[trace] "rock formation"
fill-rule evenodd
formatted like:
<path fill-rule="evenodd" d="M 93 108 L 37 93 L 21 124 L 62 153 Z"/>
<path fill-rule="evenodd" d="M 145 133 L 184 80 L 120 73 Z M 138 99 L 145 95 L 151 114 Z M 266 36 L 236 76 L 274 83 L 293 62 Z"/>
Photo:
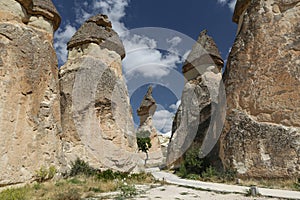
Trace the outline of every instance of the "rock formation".
<path fill-rule="evenodd" d="M 168 149 L 167 165 L 176 167 L 180 164 L 182 156 L 193 144 L 199 148 L 199 155 L 201 151 L 202 156 L 207 155 L 211 150 L 218 139 L 218 135 L 215 135 L 216 129 L 221 130 L 222 126 L 216 122 L 221 122 L 220 115 L 217 115 L 221 107 L 221 102 L 219 92 L 220 83 L 222 78 L 221 69 L 223 66 L 223 61 L 216 45 L 212 38 L 207 35 L 207 31 L 205 30 L 201 32 L 197 42 L 194 46 L 185 63 L 182 70 L 184 74 L 186 81 L 181 101 L 182 102 L 178 110 L 173 123 L 172 131 L 172 135 Z"/>
<path fill-rule="evenodd" d="M 117 34 L 112 28 L 111 23 L 105 15 L 97 15 L 87 20 L 74 35 L 68 45 L 69 54 L 67 63 L 60 70 L 61 104 L 63 136 L 63 151 L 68 163 L 73 161 L 78 157 L 86 161 L 92 166 L 102 169 L 113 169 L 121 171 L 128 171 L 137 170 L 142 161 L 137 154 L 137 147 L 131 110 L 127 89 L 122 76 L 121 60 L 125 55 L 124 47 Z"/>
<path fill-rule="evenodd" d="M 141 156 L 145 162 L 147 167 L 152 167 L 157 166 L 155 167 L 162 165 L 163 161 L 163 156 L 161 146 L 158 135 L 156 129 L 153 125 L 152 118 L 157 108 L 155 99 L 152 96 L 152 86 L 150 86 L 147 92 L 142 101 L 140 106 L 137 111 L 137 113 L 140 119 L 140 125 L 138 129 L 138 132 L 143 132 L 148 131 L 150 134 L 151 143 L 152 145 L 148 153 L 148 157 L 143 153 L 142 152 Z"/>
<path fill-rule="evenodd" d="M 241 176 L 254 177 L 264 177 L 273 178 L 299 176 L 300 172 L 300 50 L 300 0 L 281 1 L 277 0 L 270 0 L 246 1 L 238 0 L 235 10 L 233 19 L 239 26 L 238 33 L 229 57 L 224 79 L 226 88 L 228 106 L 225 127 L 220 142 L 220 150 L 219 154 L 225 168 L 236 169 Z"/>
<path fill-rule="evenodd" d="M 10 185 L 32 181 L 36 172 L 43 166 L 48 167 L 52 165 L 59 166 L 61 159 L 60 155 L 61 151 L 60 147 L 59 136 L 61 132 L 60 124 L 60 102 L 59 97 L 57 60 L 53 45 L 53 31 L 56 30 L 60 22 L 60 18 L 55 8 L 50 0 L 44 1 L 6 0 L 0 2 L 0 85 L 1 89 L 0 102 L 0 187 Z"/>

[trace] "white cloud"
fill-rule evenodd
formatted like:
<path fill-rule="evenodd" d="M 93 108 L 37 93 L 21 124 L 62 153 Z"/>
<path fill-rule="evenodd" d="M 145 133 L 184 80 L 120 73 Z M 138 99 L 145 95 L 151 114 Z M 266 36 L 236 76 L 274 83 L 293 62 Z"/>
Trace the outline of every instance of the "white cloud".
<path fill-rule="evenodd" d="M 179 100 L 175 103 L 177 104 L 173 104 L 168 107 L 174 111 L 172 112 L 176 112 L 179 107 L 181 103 L 181 100 Z"/>
<path fill-rule="evenodd" d="M 233 13 L 237 0 L 231 0 L 228 4 L 228 6 Z"/>
<path fill-rule="evenodd" d="M 221 4 L 223 6 L 227 5 L 232 12 L 233 12 L 236 4 L 237 0 L 217 0 L 217 3 Z"/>
<path fill-rule="evenodd" d="M 170 132 L 172 128 L 172 120 L 174 116 L 174 113 L 167 110 L 159 110 L 155 112 L 153 116 L 153 124 L 157 130 L 163 134 L 166 133 Z"/>
<path fill-rule="evenodd" d="M 74 34 L 76 32 L 76 28 L 73 26 L 69 24 L 66 24 L 63 28 L 59 28 L 55 34 L 55 40 L 54 47 L 56 50 L 58 58 L 60 63 L 64 63 L 66 61 L 68 52 L 67 51 L 67 43 Z"/>

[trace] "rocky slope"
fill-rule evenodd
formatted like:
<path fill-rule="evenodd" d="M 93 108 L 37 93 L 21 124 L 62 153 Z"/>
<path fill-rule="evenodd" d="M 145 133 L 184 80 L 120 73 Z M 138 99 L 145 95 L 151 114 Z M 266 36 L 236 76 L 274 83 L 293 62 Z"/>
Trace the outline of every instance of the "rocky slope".
<path fill-rule="evenodd" d="M 142 152 L 141 156 L 144 161 L 145 159 L 146 167 L 155 167 L 159 166 L 163 164 L 163 156 L 160 141 L 156 129 L 153 125 L 152 118 L 157 108 L 155 99 L 152 96 L 152 86 L 150 86 L 147 92 L 142 101 L 140 106 L 137 111 L 137 113 L 140 119 L 140 125 L 137 131 L 139 132 L 143 132 L 147 131 L 150 133 L 151 145 L 152 145 L 148 153 L 148 157 L 143 153 Z"/>
<path fill-rule="evenodd" d="M 215 134 L 217 129 L 218 129 L 220 133 L 222 120 L 219 118 L 223 115 L 217 115 L 221 110 L 222 99 L 219 99 L 220 93 L 219 89 L 222 78 L 221 69 L 223 65 L 223 61 L 216 45 L 212 38 L 207 35 L 207 31 L 205 30 L 200 33 L 200 35 L 198 39 L 187 59 L 186 63 L 183 67 L 183 71 L 186 81 L 183 92 L 180 106 L 173 122 L 172 135 L 168 149 L 167 165 L 177 167 L 180 163 L 183 155 L 190 147 L 195 145 L 204 157 L 206 155 L 211 151 L 218 139 L 218 135 Z"/>
<path fill-rule="evenodd" d="M 60 119 L 60 106 L 58 80 L 58 72 L 56 55 L 53 46 L 53 31 L 57 29 L 60 22 L 60 17 L 52 3 L 51 0 L 45 1 L 22 1 L 6 0 L 0 2 L 0 86 L 1 90 L 0 99 L 0 178 L 0 186 L 10 185 L 29 181 L 34 179 L 35 171 L 39 169 L 43 166 L 48 167 L 52 165 L 59 166 L 62 160 L 59 136 L 61 134 Z"/>
<path fill-rule="evenodd" d="M 112 28 L 111 23 L 105 15 L 97 15 L 87 20 L 75 34 L 68 44 L 69 53 L 67 62 L 60 70 L 61 104 L 63 136 L 63 151 L 68 163 L 74 160 L 78 157 L 90 163 L 90 165 L 101 169 L 113 169 L 121 171 L 128 171 L 137 170 L 142 161 L 137 154 L 137 147 L 130 105 L 126 86 L 122 76 L 121 60 L 125 55 L 124 47 L 117 34 Z"/>
<path fill-rule="evenodd" d="M 228 104 L 226 122 L 220 142 L 220 150 L 219 155 L 225 167 L 236 169 L 241 176 L 277 178 L 275 177 L 299 176 L 300 172 L 300 69 L 300 0 L 281 1 L 277 0 L 238 1 L 235 10 L 233 20 L 239 24 L 239 30 L 233 47 L 230 54 L 224 78 L 226 87 L 227 100 Z"/>

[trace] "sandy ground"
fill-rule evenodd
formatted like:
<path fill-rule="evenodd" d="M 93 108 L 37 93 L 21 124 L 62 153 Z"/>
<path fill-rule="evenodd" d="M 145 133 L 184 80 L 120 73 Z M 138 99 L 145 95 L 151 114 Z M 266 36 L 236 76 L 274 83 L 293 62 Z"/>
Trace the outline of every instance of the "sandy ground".
<path fill-rule="evenodd" d="M 251 197 L 247 197 L 243 195 L 237 194 L 223 194 L 193 189 L 181 187 L 173 185 L 165 185 L 155 188 L 153 188 L 149 190 L 144 194 L 140 195 L 140 197 L 133 199 L 140 200 L 150 200 L 154 199 L 171 200 L 197 200 L 201 199 L 206 200 L 255 200 L 253 199 L 260 200 L 265 200 L 270 199 L 275 200 L 275 198 Z"/>
<path fill-rule="evenodd" d="M 200 190 L 173 185 L 162 185 L 153 187 L 145 186 L 136 186 L 140 194 L 133 198 L 128 198 L 134 200 L 160 200 L 158 199 L 165 200 L 207 200 L 278 200 L 278 198 L 253 197 L 247 197 L 241 194 L 224 194 Z M 117 194 L 115 193 L 111 194 L 107 193 L 108 194 L 101 194 L 101 197 L 90 199 L 91 200 L 103 199 L 110 200 L 115 199 L 110 195 Z"/>

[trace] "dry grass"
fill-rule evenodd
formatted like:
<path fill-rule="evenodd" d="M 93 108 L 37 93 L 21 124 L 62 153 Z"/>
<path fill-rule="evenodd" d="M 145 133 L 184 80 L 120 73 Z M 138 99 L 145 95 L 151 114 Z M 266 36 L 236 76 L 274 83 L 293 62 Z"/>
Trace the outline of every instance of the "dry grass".
<path fill-rule="evenodd" d="M 119 190 L 124 183 L 127 183 L 128 185 L 141 184 L 150 184 L 155 182 L 154 178 L 149 174 L 135 174 L 127 176 L 129 178 L 123 179 L 106 180 L 98 179 L 95 177 L 77 176 L 72 178 L 59 180 L 60 181 L 52 181 L 41 183 L 35 183 L 18 189 L 14 189 L 6 190 L 0 193 L 0 199 L 11 200 L 69 200 L 78 200 L 82 198 L 92 197 L 97 194 L 102 193 L 111 192 Z M 18 196 L 22 196 L 22 199 Z"/>
<path fill-rule="evenodd" d="M 256 185 L 256 186 L 265 188 L 276 189 L 293 190 L 300 191 L 300 184 L 297 179 L 245 179 L 241 181 L 241 185 L 248 186 Z"/>

